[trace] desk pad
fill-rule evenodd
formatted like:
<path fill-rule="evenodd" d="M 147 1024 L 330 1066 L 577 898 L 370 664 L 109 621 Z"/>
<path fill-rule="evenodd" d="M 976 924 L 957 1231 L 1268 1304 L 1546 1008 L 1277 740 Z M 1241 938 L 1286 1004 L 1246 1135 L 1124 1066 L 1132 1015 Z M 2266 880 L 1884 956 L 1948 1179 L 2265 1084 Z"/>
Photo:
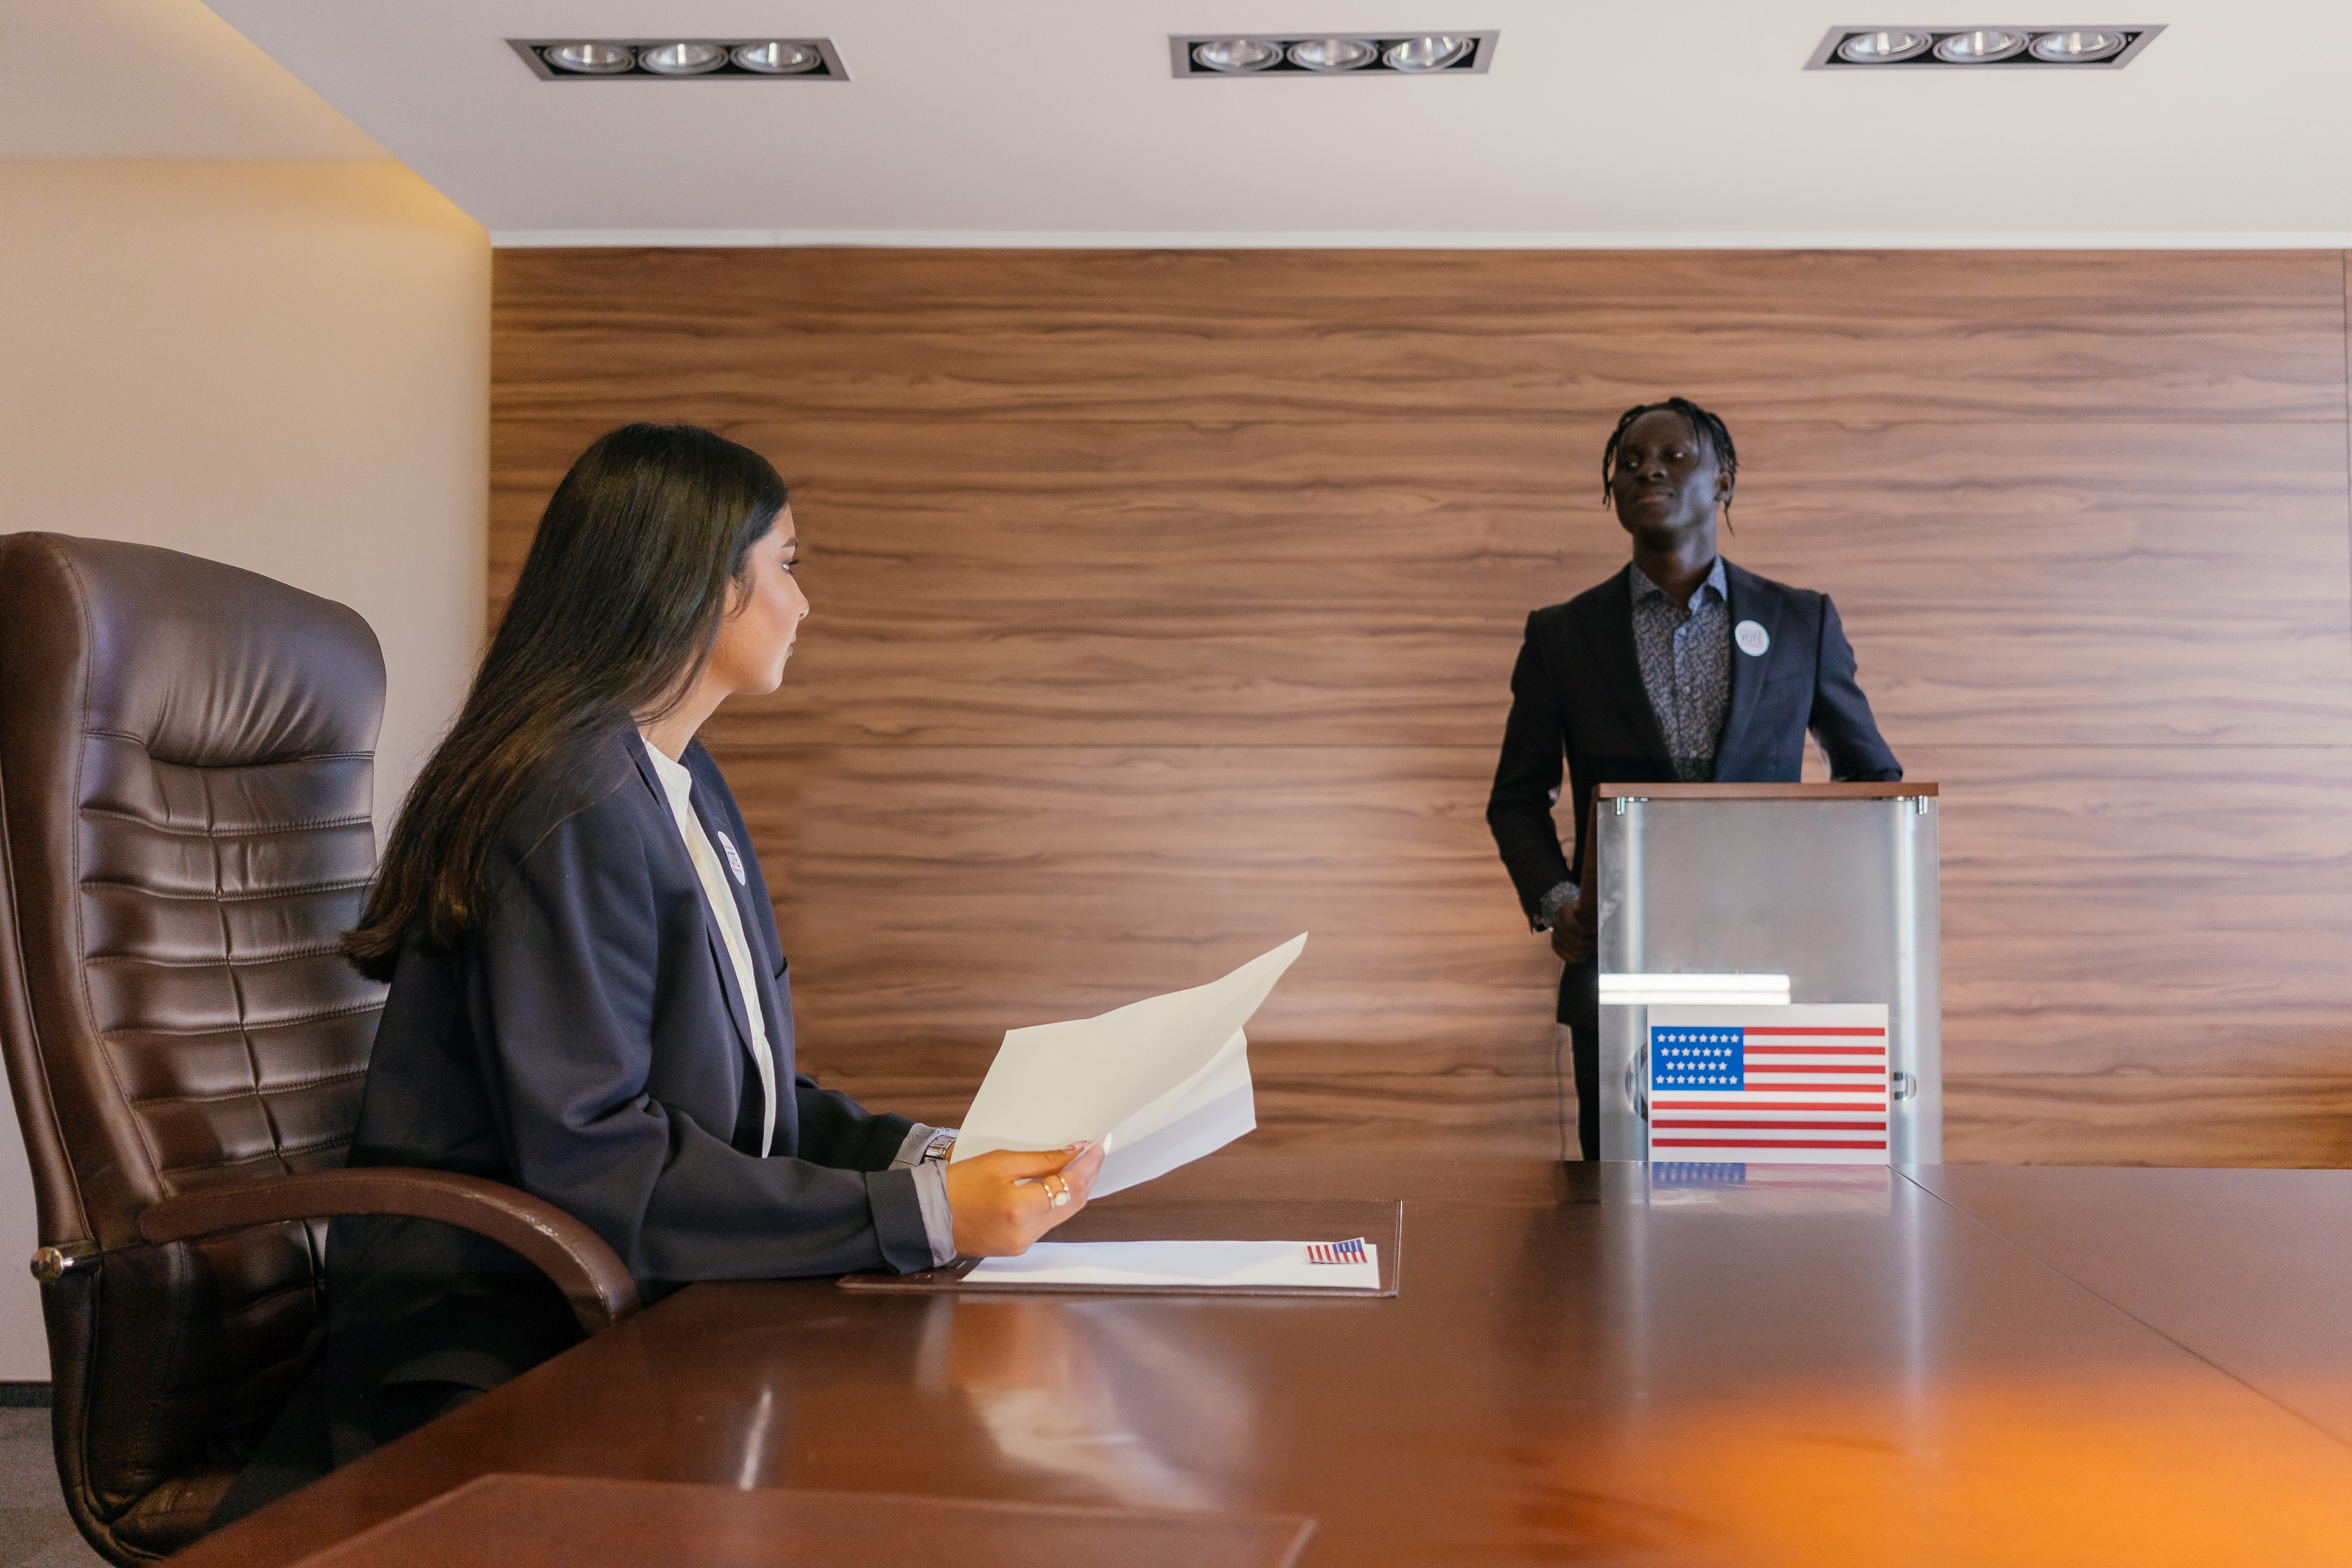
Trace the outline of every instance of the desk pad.
<path fill-rule="evenodd" d="M 1379 1289 L 1304 1288 L 1285 1286 L 1211 1287 L 1134 1284 L 1107 1285 L 972 1282 L 964 1279 L 979 1260 L 963 1258 L 936 1268 L 902 1275 L 855 1274 L 841 1278 L 840 1288 L 856 1292 L 1017 1295 L 1056 1294 L 1294 1298 L 1350 1300 L 1390 1298 L 1399 1295 L 1402 1234 L 1402 1203 L 1347 1200 L 1234 1200 L 1173 1202 L 1129 1201 L 1123 1196 L 1090 1205 L 1047 1235 L 1054 1241 L 1206 1240 L 1342 1240 L 1359 1236 L 1377 1247 L 1381 1283 Z"/>

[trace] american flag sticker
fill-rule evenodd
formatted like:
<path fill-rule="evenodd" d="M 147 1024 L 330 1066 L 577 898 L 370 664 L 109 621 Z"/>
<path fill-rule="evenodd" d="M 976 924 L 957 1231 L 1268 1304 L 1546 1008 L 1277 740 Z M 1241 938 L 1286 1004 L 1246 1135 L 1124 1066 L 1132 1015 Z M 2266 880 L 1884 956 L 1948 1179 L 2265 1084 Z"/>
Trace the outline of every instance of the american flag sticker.
<path fill-rule="evenodd" d="M 1884 1005 L 1769 1006 L 1653 1006 L 1648 1009 L 1649 1145 L 1654 1162 L 1885 1164 L 1889 1156 L 1889 1073 L 1887 1009 Z"/>
<path fill-rule="evenodd" d="M 1308 1262 L 1312 1264 L 1363 1264 L 1369 1261 L 1364 1240 L 1360 1237 L 1345 1241 L 1331 1243 L 1311 1243 L 1307 1245 Z"/>

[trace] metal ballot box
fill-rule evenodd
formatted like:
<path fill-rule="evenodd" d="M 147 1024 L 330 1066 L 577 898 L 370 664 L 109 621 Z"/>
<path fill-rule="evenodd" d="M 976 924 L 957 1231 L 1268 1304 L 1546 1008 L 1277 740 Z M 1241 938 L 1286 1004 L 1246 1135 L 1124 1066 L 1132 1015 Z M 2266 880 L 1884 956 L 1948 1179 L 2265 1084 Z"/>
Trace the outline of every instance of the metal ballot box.
<path fill-rule="evenodd" d="M 1653 1094 L 1670 1083 L 1734 1084 L 1733 1090 L 1708 1100 L 1717 1126 L 1737 1127 L 1747 1115 L 1738 1079 L 1662 1076 L 1651 1047 L 1653 1006 L 1801 1005 L 1789 1017 L 1823 1017 L 1804 1004 L 1877 1004 L 1885 1006 L 1886 1163 L 1937 1163 L 1942 1159 L 1937 785 L 1905 784 L 1605 784 L 1595 791 L 1584 871 L 1598 916 L 1601 1158 L 1633 1162 L 1653 1159 Z M 1706 1159 L 1699 1139 L 1671 1139 L 1655 1150 L 1655 1159 Z M 1789 1091 L 1780 1099 L 1817 1118 L 1838 1115 Z M 1760 1103 L 1772 1080 L 1751 1074 L 1743 1089 Z M 1736 1030 L 1720 1036 L 1672 1034 L 1673 1040 L 1739 1038 Z"/>

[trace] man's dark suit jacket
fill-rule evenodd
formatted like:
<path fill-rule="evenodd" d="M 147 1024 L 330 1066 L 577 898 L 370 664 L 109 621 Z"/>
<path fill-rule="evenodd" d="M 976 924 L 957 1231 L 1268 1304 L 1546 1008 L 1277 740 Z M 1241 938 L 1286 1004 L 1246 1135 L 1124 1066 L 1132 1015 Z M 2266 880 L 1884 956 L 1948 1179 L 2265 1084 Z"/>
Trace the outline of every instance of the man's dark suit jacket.
<path fill-rule="evenodd" d="M 1486 815 L 1530 922 L 1538 919 L 1538 902 L 1555 885 L 1580 877 L 1591 791 L 1601 784 L 1674 783 L 1675 773 L 1643 684 L 1634 645 L 1630 567 L 1575 598 L 1532 613 L 1512 678 L 1513 704 Z M 1828 596 L 1762 578 L 1725 561 L 1731 625 L 1753 619 L 1769 634 L 1769 647 L 1760 658 L 1733 648 L 1731 696 L 1712 776 L 1716 782 L 1795 782 L 1801 778 L 1805 733 L 1818 734 L 1836 779 L 1899 781 L 1902 768 L 1881 737 L 1856 678 L 1856 660 Z M 1597 1028 L 1587 965 L 1570 965 L 1561 983 L 1559 1022 Z M 1562 851 L 1552 811 L 1565 759 L 1579 842 L 1573 864 Z"/>
<path fill-rule="evenodd" d="M 540 781 L 495 839 L 485 917 L 450 952 L 413 937 L 401 954 L 374 1047 L 352 1164 L 418 1166 L 479 1174 L 541 1195 L 593 1227 L 625 1260 L 649 1301 L 689 1281 L 929 1268 L 930 1253 L 912 1173 L 889 1169 L 912 1123 L 867 1111 L 796 1074 L 789 982 L 771 905 L 740 811 L 716 765 L 698 742 L 685 755 L 705 832 L 735 845 L 744 874 L 731 888 L 753 958 L 781 1093 L 771 1156 L 757 1153 L 762 1102 L 748 1018 L 719 927 L 639 737 L 619 733 L 593 763 Z M 339 1425 L 375 1391 L 402 1383 L 491 1386 L 577 1338 L 560 1295 L 515 1255 L 461 1230 L 425 1221 L 369 1218 L 335 1221 L 329 1247 L 330 1362 Z M 338 1459 L 368 1447 L 365 1435 L 338 1425 Z"/>

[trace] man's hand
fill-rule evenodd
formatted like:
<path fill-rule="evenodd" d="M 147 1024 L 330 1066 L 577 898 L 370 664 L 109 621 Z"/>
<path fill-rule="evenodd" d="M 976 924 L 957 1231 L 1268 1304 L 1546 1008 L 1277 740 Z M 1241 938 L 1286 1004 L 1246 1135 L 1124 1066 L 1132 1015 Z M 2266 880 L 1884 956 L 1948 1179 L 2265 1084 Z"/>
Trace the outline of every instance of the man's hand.
<path fill-rule="evenodd" d="M 1572 894 L 1559 908 L 1553 917 L 1550 937 L 1552 949 L 1564 963 L 1576 963 L 1591 958 L 1595 949 L 1596 932 L 1591 913 L 1578 895 Z"/>
<path fill-rule="evenodd" d="M 998 1151 L 947 1165 L 944 1180 L 953 1220 L 953 1241 L 959 1255 L 967 1257 L 1015 1256 L 1024 1251 L 1043 1235 L 1083 1209 L 1104 1156 L 1098 1143 L 1087 1142 L 1055 1151 Z M 1056 1207 L 1055 1196 L 1066 1192 L 1068 1202 Z"/>

